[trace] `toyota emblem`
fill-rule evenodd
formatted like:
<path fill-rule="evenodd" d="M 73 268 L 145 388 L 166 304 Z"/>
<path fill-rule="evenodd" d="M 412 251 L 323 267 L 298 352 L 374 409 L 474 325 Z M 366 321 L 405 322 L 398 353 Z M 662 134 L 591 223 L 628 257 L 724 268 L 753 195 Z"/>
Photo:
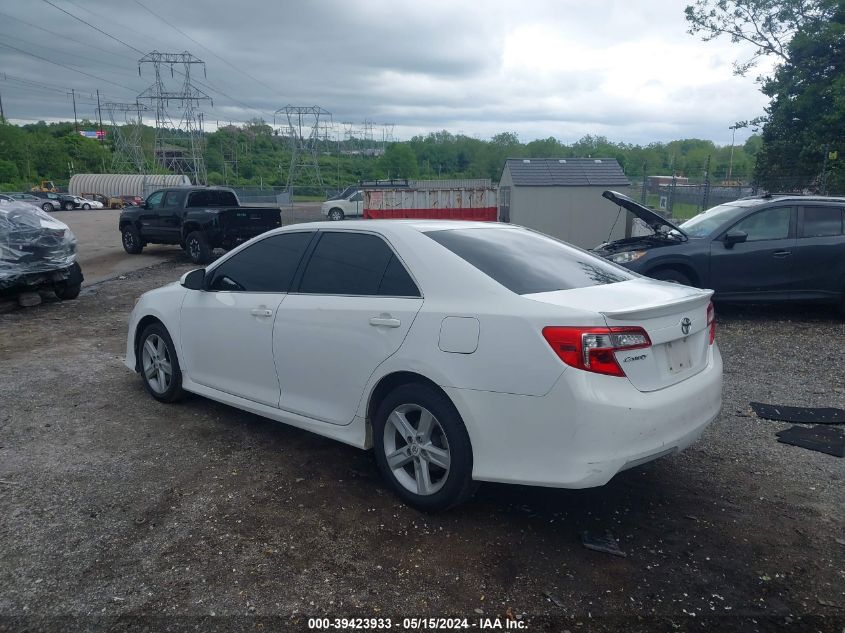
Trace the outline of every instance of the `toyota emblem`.
<path fill-rule="evenodd" d="M 689 334 L 691 328 L 692 322 L 688 317 L 684 317 L 680 323 L 682 332 L 685 335 Z"/>

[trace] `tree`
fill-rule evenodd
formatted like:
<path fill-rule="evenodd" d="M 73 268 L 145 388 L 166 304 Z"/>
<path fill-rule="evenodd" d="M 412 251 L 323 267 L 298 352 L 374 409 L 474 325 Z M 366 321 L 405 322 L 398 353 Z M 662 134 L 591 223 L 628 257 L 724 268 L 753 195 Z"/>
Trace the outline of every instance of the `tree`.
<path fill-rule="evenodd" d="M 789 61 L 788 45 L 796 33 L 814 24 L 818 24 L 830 19 L 835 11 L 836 0 L 695 0 L 694 4 L 686 6 L 685 15 L 690 27 L 688 32 L 693 35 L 700 34 L 703 41 L 710 41 L 724 35 L 728 36 L 733 43 L 746 42 L 756 47 L 753 56 L 749 59 L 734 62 L 735 73 L 743 75 L 758 62 L 761 57 L 773 55 L 782 63 Z"/>
<path fill-rule="evenodd" d="M 697 0 L 685 9 L 690 34 L 700 34 L 705 42 L 726 34 L 734 42 L 749 42 L 756 48 L 751 59 L 734 62 L 735 72 L 745 74 L 762 56 L 772 56 L 778 62 L 771 77 L 758 77 L 762 92 L 771 99 L 764 116 L 752 121 L 751 125 L 763 124 L 761 145 L 748 147 L 756 156 L 755 180 L 768 190 L 799 190 L 804 189 L 845 191 L 845 176 L 842 162 L 837 160 L 839 150 L 845 150 L 845 10 L 845 0 Z"/>
<path fill-rule="evenodd" d="M 845 0 L 827 23 L 813 25 L 799 32 L 789 44 L 789 61 L 779 66 L 772 78 L 765 83 L 762 91 L 772 99 L 767 110 L 768 119 L 762 134 L 763 145 L 758 155 L 757 169 L 761 184 L 770 189 L 793 190 L 808 188 L 823 193 L 830 191 L 845 192 L 845 167 L 837 155 L 845 149 Z"/>
<path fill-rule="evenodd" d="M 418 166 L 416 157 L 413 151 L 407 144 L 401 143 L 393 143 L 386 149 L 385 153 L 380 160 L 380 167 L 385 176 L 392 178 L 415 178 L 418 174 Z"/>

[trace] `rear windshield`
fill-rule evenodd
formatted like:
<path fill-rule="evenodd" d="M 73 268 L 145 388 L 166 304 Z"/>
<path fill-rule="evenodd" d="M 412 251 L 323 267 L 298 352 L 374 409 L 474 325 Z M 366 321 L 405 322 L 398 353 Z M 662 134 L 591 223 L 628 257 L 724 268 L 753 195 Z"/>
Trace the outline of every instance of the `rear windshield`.
<path fill-rule="evenodd" d="M 189 194 L 187 205 L 189 207 L 234 207 L 238 206 L 238 200 L 233 192 L 222 190 L 209 190 L 205 191 L 194 191 Z"/>
<path fill-rule="evenodd" d="M 565 243 L 544 235 L 516 228 L 492 229 L 481 228 L 477 229 L 451 229 L 427 232 L 428 236 L 513 292 L 521 295 L 571 289 L 625 281 L 635 278 L 630 272 L 607 261 Z"/>

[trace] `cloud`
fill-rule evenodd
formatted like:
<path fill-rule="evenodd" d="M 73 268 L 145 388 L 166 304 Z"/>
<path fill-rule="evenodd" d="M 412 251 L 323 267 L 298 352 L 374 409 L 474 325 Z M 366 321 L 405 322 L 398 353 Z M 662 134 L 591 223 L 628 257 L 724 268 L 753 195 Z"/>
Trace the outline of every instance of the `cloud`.
<path fill-rule="evenodd" d="M 687 34 L 681 6 L 664 0 L 599 0 L 589 3 L 572 0 L 489 0 L 480 5 L 440 0 L 422 2 L 377 0 L 266 3 L 254 0 L 175 3 L 167 1 L 53 0 L 58 6 L 127 43 L 121 44 L 45 3 L 33 14 L 30 0 L 15 0 L 0 6 L 0 73 L 0 86 L 8 116 L 16 119 L 72 118 L 69 88 L 79 91 L 79 116 L 94 116 L 96 88 L 108 100 L 131 101 L 154 80 L 150 67 L 138 76 L 137 50 L 189 51 L 206 61 L 206 75 L 193 74 L 214 98 L 214 108 L 206 108 L 206 121 L 241 121 L 260 116 L 271 122 L 274 111 L 286 104 L 319 105 L 333 113 L 334 122 L 372 120 L 395 123 L 398 137 L 442 129 L 486 137 L 504 130 L 517 132 L 522 140 L 555 136 L 568 143 L 588 133 L 637 144 L 693 136 L 729 143 L 728 125 L 761 114 L 766 102 L 752 79 L 732 76 L 731 60 L 744 57 L 745 49 L 726 41 L 702 42 Z M 35 59 L 34 54 L 67 67 Z"/>

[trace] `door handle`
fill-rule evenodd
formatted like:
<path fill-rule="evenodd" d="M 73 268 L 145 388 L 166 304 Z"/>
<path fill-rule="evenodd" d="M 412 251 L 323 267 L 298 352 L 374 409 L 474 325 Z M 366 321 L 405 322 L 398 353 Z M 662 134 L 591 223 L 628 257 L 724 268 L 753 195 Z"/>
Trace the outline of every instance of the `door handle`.
<path fill-rule="evenodd" d="M 274 313 L 269 309 L 255 308 L 250 311 L 250 315 L 258 317 L 270 317 Z"/>
<path fill-rule="evenodd" d="M 401 326 L 401 322 L 399 319 L 393 318 L 388 315 L 384 315 L 377 317 L 372 317 L 369 322 L 371 326 L 381 326 L 393 328 L 397 328 Z"/>
<path fill-rule="evenodd" d="M 773 253 L 773 257 L 778 258 L 782 258 L 792 255 L 791 251 L 777 251 Z"/>

